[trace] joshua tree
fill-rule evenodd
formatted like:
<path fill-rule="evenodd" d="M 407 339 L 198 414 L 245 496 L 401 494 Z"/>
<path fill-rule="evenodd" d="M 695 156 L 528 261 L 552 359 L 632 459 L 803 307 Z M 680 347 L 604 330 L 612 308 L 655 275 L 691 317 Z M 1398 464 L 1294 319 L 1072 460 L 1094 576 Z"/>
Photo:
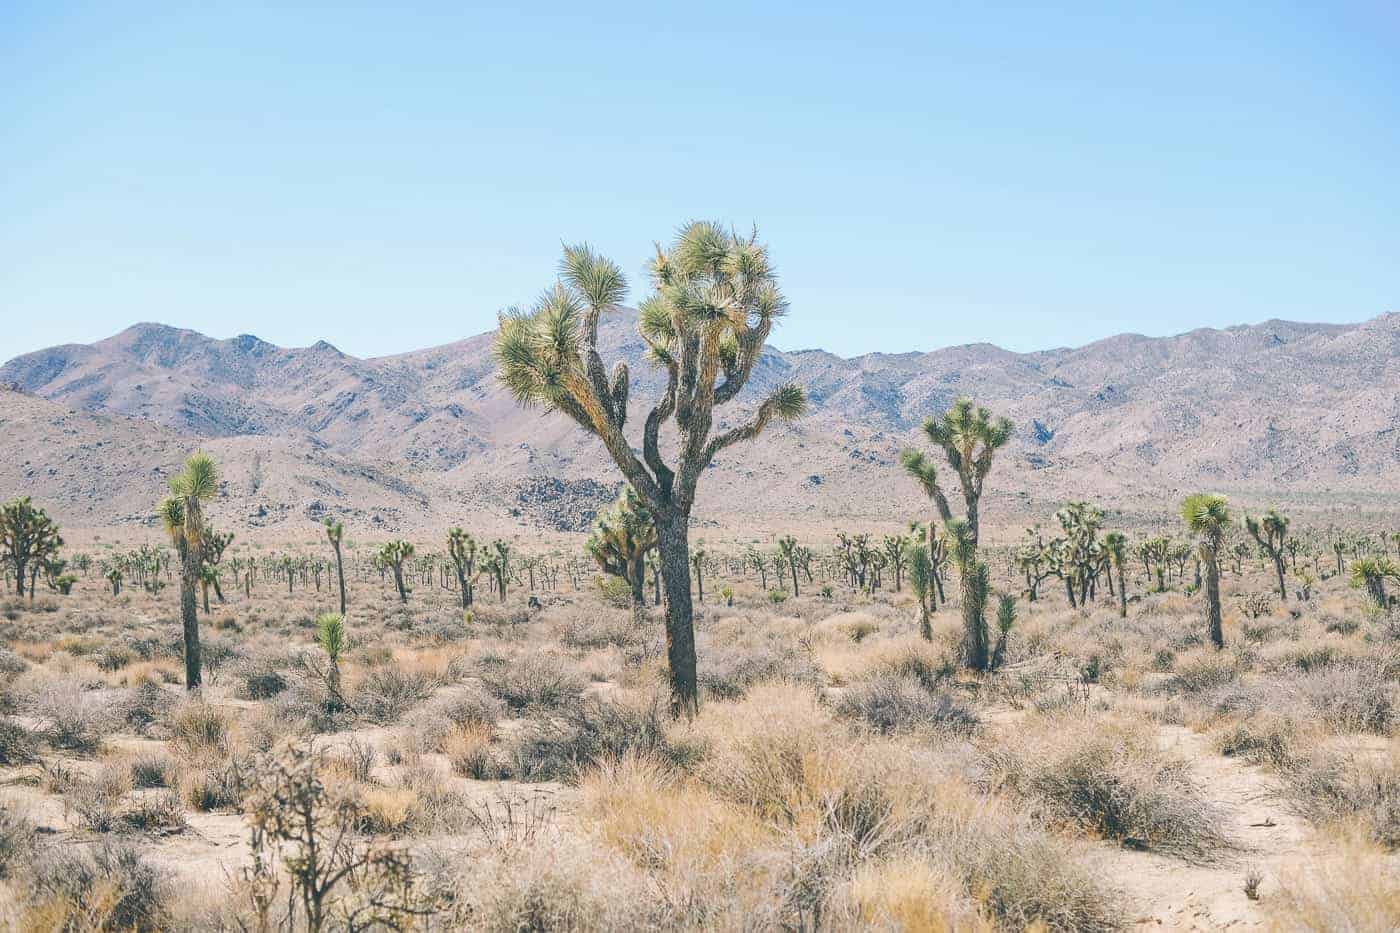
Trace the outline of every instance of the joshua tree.
<path fill-rule="evenodd" d="M 382 564 L 392 570 L 394 580 L 401 602 L 406 602 L 408 591 L 403 574 L 403 564 L 415 555 L 414 545 L 402 539 L 386 542 L 380 549 L 377 556 Z"/>
<path fill-rule="evenodd" d="M 196 588 L 200 585 L 207 531 L 203 516 L 202 503 L 213 499 L 217 493 L 219 481 L 217 468 L 211 458 L 202 452 L 196 452 L 187 459 L 182 471 L 169 479 L 170 495 L 159 506 L 160 516 L 180 558 L 181 576 L 181 610 L 185 652 L 186 686 L 190 691 L 201 684 L 201 662 L 196 597 Z"/>
<path fill-rule="evenodd" d="M 1383 609 L 1387 606 L 1388 600 L 1384 585 L 1386 578 L 1400 579 L 1400 568 L 1387 557 L 1367 556 L 1355 559 L 1351 565 L 1352 576 L 1351 580 L 1352 586 L 1365 589 L 1368 595 L 1377 607 Z"/>
<path fill-rule="evenodd" d="M 121 570 L 117 568 L 112 568 L 104 575 L 105 579 L 109 582 L 112 588 L 112 594 L 114 597 L 120 594 L 123 578 L 123 574 Z"/>
<path fill-rule="evenodd" d="M 703 586 L 705 562 L 708 555 L 703 541 L 698 541 L 690 552 L 690 561 L 696 583 L 698 601 L 703 604 L 704 598 L 704 590 Z"/>
<path fill-rule="evenodd" d="M 1007 418 L 994 418 L 987 408 L 977 406 L 969 399 L 961 398 L 940 418 L 929 418 L 924 424 L 924 431 L 932 443 L 940 448 L 959 479 L 965 505 L 965 518 L 954 534 L 952 514 L 946 496 L 939 483 L 936 466 L 920 451 L 907 450 L 900 456 L 904 467 L 933 502 L 954 543 L 952 550 L 960 571 L 963 621 L 964 625 L 963 662 L 975 670 L 986 670 L 989 664 L 986 625 L 982 612 L 987 596 L 985 585 L 979 597 L 976 591 L 978 577 L 985 583 L 988 569 L 977 560 L 979 529 L 979 506 L 985 479 L 991 468 L 995 452 L 1007 443 L 1015 428 Z"/>
<path fill-rule="evenodd" d="M 448 531 L 448 551 L 455 570 L 459 588 L 461 604 L 464 609 L 471 607 L 473 602 L 473 582 L 475 578 L 478 547 L 474 538 L 460 527 L 454 527 Z"/>
<path fill-rule="evenodd" d="M 627 484 L 614 504 L 599 513 L 585 547 L 604 573 L 618 577 L 628 583 L 634 616 L 639 622 L 644 618 L 645 600 L 646 556 L 657 544 L 656 528 L 648 509 L 633 489 Z"/>
<path fill-rule="evenodd" d="M 1209 494 L 1196 494 L 1186 498 L 1182 505 L 1182 515 L 1189 532 L 1197 538 L 1197 552 L 1205 570 L 1203 583 L 1209 635 L 1212 644 L 1219 650 L 1224 647 L 1219 584 L 1220 569 L 1219 562 L 1231 519 L 1226 499 L 1222 496 Z"/>
<path fill-rule="evenodd" d="M 330 702 L 334 709 L 343 709 L 345 705 L 341 687 L 339 661 L 349 643 L 345 626 L 345 616 L 337 613 L 324 613 L 317 618 L 317 642 L 327 656 L 328 665 L 326 678 Z"/>
<path fill-rule="evenodd" d="M 1120 532 L 1115 531 L 1107 533 L 1104 537 L 1103 543 L 1116 573 L 1120 613 L 1120 617 L 1127 618 L 1127 596 L 1126 589 L 1125 566 L 1128 557 L 1126 536 Z"/>
<path fill-rule="evenodd" d="M 54 558 L 63 543 L 56 525 L 42 509 L 33 506 L 28 496 L 14 499 L 0 506 L 0 551 L 6 564 L 13 568 L 18 596 L 24 596 L 26 571 L 30 579 L 30 597 L 33 598 L 33 584 L 44 563 Z"/>
<path fill-rule="evenodd" d="M 779 567 L 780 572 L 785 564 L 790 573 L 792 584 L 792 591 L 794 598 L 799 596 L 798 580 L 799 548 L 794 537 L 788 535 L 778 539 L 778 548 L 781 560 Z"/>
<path fill-rule="evenodd" d="M 1272 561 L 1276 571 L 1281 601 L 1287 601 L 1287 593 L 1285 577 L 1285 540 L 1288 530 L 1289 520 L 1273 509 L 1269 509 L 1260 521 L 1250 516 L 1245 517 L 1246 530 Z"/>
<path fill-rule="evenodd" d="M 487 560 L 483 562 L 483 570 L 489 571 L 495 581 L 500 601 L 505 603 L 507 592 L 507 583 L 510 573 L 509 569 L 511 550 L 508 544 L 502 540 L 498 539 L 492 542 L 490 555 Z"/>
<path fill-rule="evenodd" d="M 658 248 L 649 272 L 656 292 L 641 303 L 639 329 L 651 362 L 663 371 L 667 385 L 643 425 L 640 457 L 625 435 L 631 374 L 621 361 L 608 376 L 598 350 L 599 317 L 617 310 L 627 288 L 619 267 L 583 245 L 565 249 L 560 282 L 528 313 L 517 311 L 502 316 L 496 349 L 502 379 L 520 404 L 560 411 L 598 438 L 651 513 L 657 526 L 659 559 L 666 596 L 666 626 L 673 712 L 691 716 L 699 709 L 690 578 L 689 522 L 699 478 L 718 452 L 759 435 L 772 420 L 798 418 L 805 406 L 805 392 L 792 383 L 778 386 L 744 422 L 713 434 L 716 409 L 735 400 L 751 375 L 774 321 L 787 309 L 765 246 L 754 235 L 742 238 L 713 223 L 699 222 L 685 225 L 669 250 Z M 675 460 L 667 465 L 660 450 L 661 427 L 670 420 L 675 424 Z"/>
<path fill-rule="evenodd" d="M 343 568 L 342 547 L 344 528 L 341 522 L 328 517 L 325 520 L 325 531 L 327 538 L 333 549 L 336 561 L 339 589 L 339 611 L 341 616 L 345 616 L 347 603 L 345 581 Z"/>
<path fill-rule="evenodd" d="M 909 578 L 919 604 L 921 636 L 926 640 L 932 640 L 932 630 L 930 616 L 930 603 L 934 598 L 933 571 L 929 553 L 922 541 L 912 537 L 907 544 L 909 571 Z"/>

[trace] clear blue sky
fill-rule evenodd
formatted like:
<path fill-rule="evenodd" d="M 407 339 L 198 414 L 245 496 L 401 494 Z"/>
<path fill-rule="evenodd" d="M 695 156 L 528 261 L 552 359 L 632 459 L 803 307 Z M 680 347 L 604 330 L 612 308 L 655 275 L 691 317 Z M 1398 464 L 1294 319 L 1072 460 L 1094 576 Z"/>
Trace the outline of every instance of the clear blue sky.
<path fill-rule="evenodd" d="M 632 4 L 78 4 L 0 1 L 0 359 L 58 342 L 99 339 L 139 320 L 158 320 L 226 337 L 246 331 L 289 346 L 324 338 L 359 356 L 403 351 L 490 330 L 499 307 L 533 297 L 552 280 L 561 241 L 590 240 L 630 271 L 636 297 L 650 244 L 694 216 L 758 225 L 775 253 L 794 312 L 774 336 L 779 347 L 901 351 L 985 340 L 1018 350 L 1075 344 L 1127 330 L 1156 334 L 1271 318 L 1355 321 L 1400 308 L 1400 6 L 1392 0 L 1347 3 L 967 4 L 790 3 Z"/>

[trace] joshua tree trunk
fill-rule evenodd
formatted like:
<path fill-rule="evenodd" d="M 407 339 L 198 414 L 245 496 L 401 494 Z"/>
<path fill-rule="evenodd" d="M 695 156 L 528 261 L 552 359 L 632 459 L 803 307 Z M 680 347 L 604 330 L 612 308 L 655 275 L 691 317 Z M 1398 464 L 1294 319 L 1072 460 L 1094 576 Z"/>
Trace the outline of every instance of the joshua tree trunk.
<path fill-rule="evenodd" d="M 185 649 L 186 690 L 195 689 L 201 685 L 201 659 L 196 596 L 199 577 L 200 556 L 195 548 L 186 544 L 180 548 L 181 565 L 181 611 Z"/>
<path fill-rule="evenodd" d="M 790 567 L 794 599 L 799 596 L 798 583 L 797 567 L 795 562 L 789 561 Z"/>
<path fill-rule="evenodd" d="M 17 591 L 17 596 L 21 598 L 25 595 L 25 577 L 27 560 L 19 557 L 15 557 L 16 569 L 16 575 L 15 575 Z"/>
<path fill-rule="evenodd" d="M 665 622 L 669 668 L 671 672 L 673 714 L 691 717 L 698 711 L 698 692 L 694 635 L 692 625 L 692 611 L 688 530 L 688 516 L 681 514 L 657 514 L 659 563 L 662 581 L 665 591 Z"/>
<path fill-rule="evenodd" d="M 975 671 L 985 671 L 988 667 L 988 643 L 985 620 L 982 615 L 982 600 L 977 590 L 978 585 L 972 572 L 961 572 L 960 577 L 961 610 L 964 630 L 963 650 L 965 666 Z"/>
<path fill-rule="evenodd" d="M 920 627 L 921 637 L 926 641 L 932 641 L 932 629 L 929 610 L 927 602 L 921 595 L 919 600 L 920 608 Z M 929 594 L 931 598 L 932 588 L 930 587 Z"/>
<path fill-rule="evenodd" d="M 347 606 L 345 581 L 343 569 L 343 564 L 340 545 L 336 544 L 335 549 L 334 547 L 337 566 L 339 589 L 339 611 L 342 616 L 346 615 Z"/>
<path fill-rule="evenodd" d="M 1287 601 L 1287 593 L 1285 577 L 1285 565 L 1283 556 L 1280 554 L 1274 558 L 1275 567 L 1277 575 L 1280 594 L 1282 601 Z"/>
<path fill-rule="evenodd" d="M 407 602 L 407 594 L 401 566 L 395 565 L 393 569 L 393 573 L 395 584 L 399 594 L 401 602 Z"/>
<path fill-rule="evenodd" d="M 1065 579 L 1065 585 L 1068 601 L 1071 608 L 1078 608 L 1078 603 L 1075 596 L 1072 579 L 1068 575 Z"/>
<path fill-rule="evenodd" d="M 1216 649 L 1223 649 L 1224 645 L 1221 609 L 1220 602 L 1219 571 L 1216 561 L 1208 561 L 1205 568 L 1204 579 L 1209 636 L 1212 644 Z"/>
<path fill-rule="evenodd" d="M 1117 575 L 1118 577 L 1117 586 L 1120 608 L 1120 618 L 1127 618 L 1127 597 L 1124 573 L 1121 563 L 1117 565 Z"/>

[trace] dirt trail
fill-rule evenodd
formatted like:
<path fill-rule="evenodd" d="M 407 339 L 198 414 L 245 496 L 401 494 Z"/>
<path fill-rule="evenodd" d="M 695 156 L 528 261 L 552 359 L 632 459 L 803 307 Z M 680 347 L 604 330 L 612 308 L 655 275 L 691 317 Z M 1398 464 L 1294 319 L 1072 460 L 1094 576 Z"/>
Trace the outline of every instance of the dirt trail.
<path fill-rule="evenodd" d="M 1131 923 L 1141 929 L 1205 930 L 1264 927 L 1268 922 L 1261 905 L 1277 890 L 1281 869 L 1309 856 L 1311 829 L 1277 797 L 1278 781 L 1257 766 L 1216 753 L 1208 737 L 1179 726 L 1161 726 L 1157 735 L 1163 749 L 1187 759 L 1207 796 L 1226 811 L 1225 830 L 1242 848 L 1213 865 L 1198 865 L 1157 854 L 1104 846 L 1096 862 L 1111 882 L 1125 892 L 1136 907 Z M 1244 892 L 1245 877 L 1252 868 L 1263 878 L 1259 888 L 1261 901 L 1251 901 Z"/>

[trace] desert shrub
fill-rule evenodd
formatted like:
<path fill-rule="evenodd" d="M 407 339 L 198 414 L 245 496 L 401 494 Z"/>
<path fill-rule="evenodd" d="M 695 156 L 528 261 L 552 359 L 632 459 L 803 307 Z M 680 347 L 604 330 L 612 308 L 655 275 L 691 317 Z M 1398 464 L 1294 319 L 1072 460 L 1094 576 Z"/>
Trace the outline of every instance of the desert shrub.
<path fill-rule="evenodd" d="M 836 708 L 839 715 L 864 722 L 882 733 L 928 728 L 944 729 L 954 733 L 969 734 L 978 727 L 978 718 L 972 710 L 962 705 L 946 692 L 932 693 L 913 677 L 883 674 L 848 688 L 838 701 Z"/>
<path fill-rule="evenodd" d="M 228 750 L 230 724 L 227 714 L 197 696 L 183 702 L 174 709 L 169 718 L 168 725 L 171 734 L 170 743 L 182 753 L 191 757 L 213 756 L 220 757 Z"/>
<path fill-rule="evenodd" d="M 128 769 L 110 766 L 103 769 L 92 779 L 75 781 L 65 796 L 64 807 L 77 816 L 80 825 L 93 832 L 104 833 L 117 829 L 123 798 L 131 789 L 131 778 Z"/>
<path fill-rule="evenodd" d="M 1166 757 L 1158 750 L 1151 730 L 1098 723 L 1083 724 L 1054 716 L 1041 724 L 1040 730 L 1023 733 L 987 754 L 988 769 L 995 777 L 991 785 L 1035 804 L 1046 819 L 1075 826 L 1135 848 L 1149 849 L 1200 862 L 1210 861 L 1232 846 L 1222 828 L 1223 815 L 1192 781 L 1186 762 Z"/>
<path fill-rule="evenodd" d="M 642 875 L 620 859 L 600 853 L 593 847 L 571 840 L 541 841 L 533 845 L 493 849 L 463 881 L 461 895 L 471 918 L 471 927 L 486 933 L 516 933 L 523 930 L 595 931 L 668 928 L 667 914 Z"/>
<path fill-rule="evenodd" d="M 260 655 L 249 658 L 238 664 L 233 673 L 235 681 L 235 692 L 238 697 L 250 700 L 261 700 L 275 697 L 288 687 L 288 679 L 282 665 L 275 658 Z"/>
<path fill-rule="evenodd" d="M 699 683 L 713 698 L 732 699 L 741 697 L 756 683 L 766 680 L 782 680 L 813 683 L 819 682 L 819 670 L 795 645 L 782 641 L 775 637 L 729 640 L 707 634 L 699 640 Z"/>
<path fill-rule="evenodd" d="M 23 916 L 32 929 L 129 931 L 144 933 L 168 928 L 169 881 L 160 870 L 143 860 L 135 849 L 124 845 L 105 844 L 91 850 L 52 847 L 42 853 L 30 874 L 29 901 Z"/>
<path fill-rule="evenodd" d="M 0 879 L 11 877 L 16 868 L 30 864 L 36 849 L 37 832 L 31 821 L 7 807 L 0 807 Z"/>
<path fill-rule="evenodd" d="M 492 727 L 496 725 L 505 712 L 505 703 L 475 687 L 471 687 L 433 701 L 414 717 L 415 725 L 420 721 L 425 728 L 432 724 L 447 728 L 471 725 Z"/>
<path fill-rule="evenodd" d="M 247 790 L 249 775 L 247 763 L 235 757 L 208 767 L 195 767 L 183 775 L 180 782 L 180 794 L 185 803 L 195 811 L 206 812 L 239 807 Z"/>
<path fill-rule="evenodd" d="M 174 759 L 162 752 L 142 752 L 131 759 L 129 765 L 132 784 L 138 788 L 170 788 L 178 783 L 178 767 Z"/>
<path fill-rule="evenodd" d="M 11 766 L 29 763 L 36 759 L 36 744 L 34 736 L 25 726 L 7 717 L 0 717 L 0 765 Z"/>
<path fill-rule="evenodd" d="M 495 771 L 490 749 L 492 731 L 490 727 L 479 724 L 467 724 L 454 728 L 444 741 L 443 748 L 453 772 L 461 776 L 481 780 L 491 779 Z"/>
<path fill-rule="evenodd" d="M 396 721 L 410 709 L 430 696 L 434 685 L 433 679 L 421 671 L 407 671 L 391 664 L 375 667 L 365 677 L 355 694 L 351 705 L 364 718 L 376 724 L 385 724 Z"/>
<path fill-rule="evenodd" d="M 1225 686 L 1235 680 L 1238 675 L 1238 662 L 1233 654 L 1209 649 L 1197 649 L 1175 657 L 1172 677 L 1165 682 L 1164 689 L 1172 694 L 1196 694 Z"/>
<path fill-rule="evenodd" d="M 135 658 L 135 654 L 129 647 L 122 645 L 110 645 L 97 652 L 96 664 L 99 669 L 105 672 L 115 672 L 129 665 Z"/>
<path fill-rule="evenodd" d="M 9 648 L 0 646 L 0 674 L 7 675 L 15 675 L 23 673 L 29 669 L 29 663 Z"/>
<path fill-rule="evenodd" d="M 1370 843 L 1349 836 L 1343 840 L 1338 858 L 1309 860 L 1306 871 L 1295 868 L 1282 875 L 1277 891 L 1263 902 L 1273 929 L 1322 933 L 1334 931 L 1391 931 L 1400 929 L 1400 887 L 1395 884 L 1395 868 L 1390 858 Z"/>
<path fill-rule="evenodd" d="M 1360 759 L 1335 753 L 1325 753 L 1306 759 L 1284 773 L 1289 797 L 1296 809 L 1307 818 L 1318 823 L 1345 821 L 1360 827 L 1374 842 L 1392 851 L 1400 847 L 1400 757 L 1394 754 L 1383 760 Z"/>
<path fill-rule="evenodd" d="M 1400 693 L 1393 678 L 1377 663 L 1365 663 L 1355 666 L 1329 666 L 1299 679 L 1295 688 L 1318 715 L 1334 728 L 1347 732 L 1366 732 L 1382 735 L 1392 734 L 1400 720 Z"/>
<path fill-rule="evenodd" d="M 172 791 L 140 796 L 132 807 L 121 816 L 125 824 L 136 830 L 144 832 L 168 832 L 182 830 L 186 825 L 183 805 L 179 795 Z"/>
<path fill-rule="evenodd" d="M 514 710 L 535 707 L 554 709 L 566 706 L 577 701 L 584 689 L 584 681 L 569 661 L 557 655 L 540 653 L 525 656 L 503 666 L 491 666 L 482 671 L 482 680 L 488 690 Z"/>
<path fill-rule="evenodd" d="M 665 717 L 659 700 L 654 698 L 644 701 L 609 701 L 590 698 L 556 716 L 533 721 L 516 735 L 502 766 L 509 776 L 530 781 L 575 780 L 582 770 L 606 761 L 616 760 L 629 752 L 673 760 L 685 753 L 667 741 Z"/>
<path fill-rule="evenodd" d="M 876 673 L 882 671 L 898 676 L 915 678 L 926 690 L 936 691 L 957 673 L 957 663 L 950 655 L 936 651 L 933 646 L 921 643 L 904 643 L 880 659 L 875 668 Z"/>
<path fill-rule="evenodd" d="M 639 640 L 640 634 L 630 616 L 607 613 L 590 613 L 573 616 L 563 624 L 560 634 L 561 643 L 569 647 L 584 649 L 592 649 L 612 647 L 625 648 L 634 644 Z"/>
<path fill-rule="evenodd" d="M 45 738 L 56 748 L 85 753 L 95 752 L 101 745 L 103 732 L 108 724 L 106 701 L 94 692 L 84 691 L 77 683 L 64 681 L 50 681 L 42 686 L 32 702 L 32 712 L 39 721 Z"/>
<path fill-rule="evenodd" d="M 1254 764 L 1281 768 L 1289 766 L 1293 762 L 1298 738 L 1298 725 L 1292 718 L 1270 715 L 1255 715 L 1244 721 L 1227 727 L 1216 738 L 1216 747 L 1223 755 L 1240 757 Z"/>
<path fill-rule="evenodd" d="M 171 696 L 159 686 L 149 681 L 143 681 L 131 691 L 130 695 L 123 699 L 117 707 L 125 723 L 140 733 L 144 733 L 154 723 L 158 722 L 167 711 L 171 702 Z"/>
<path fill-rule="evenodd" d="M 600 600 L 607 605 L 615 609 L 628 609 L 631 605 L 631 592 L 630 585 L 622 578 L 609 575 L 599 575 L 594 578 L 593 583 L 594 590 Z"/>

